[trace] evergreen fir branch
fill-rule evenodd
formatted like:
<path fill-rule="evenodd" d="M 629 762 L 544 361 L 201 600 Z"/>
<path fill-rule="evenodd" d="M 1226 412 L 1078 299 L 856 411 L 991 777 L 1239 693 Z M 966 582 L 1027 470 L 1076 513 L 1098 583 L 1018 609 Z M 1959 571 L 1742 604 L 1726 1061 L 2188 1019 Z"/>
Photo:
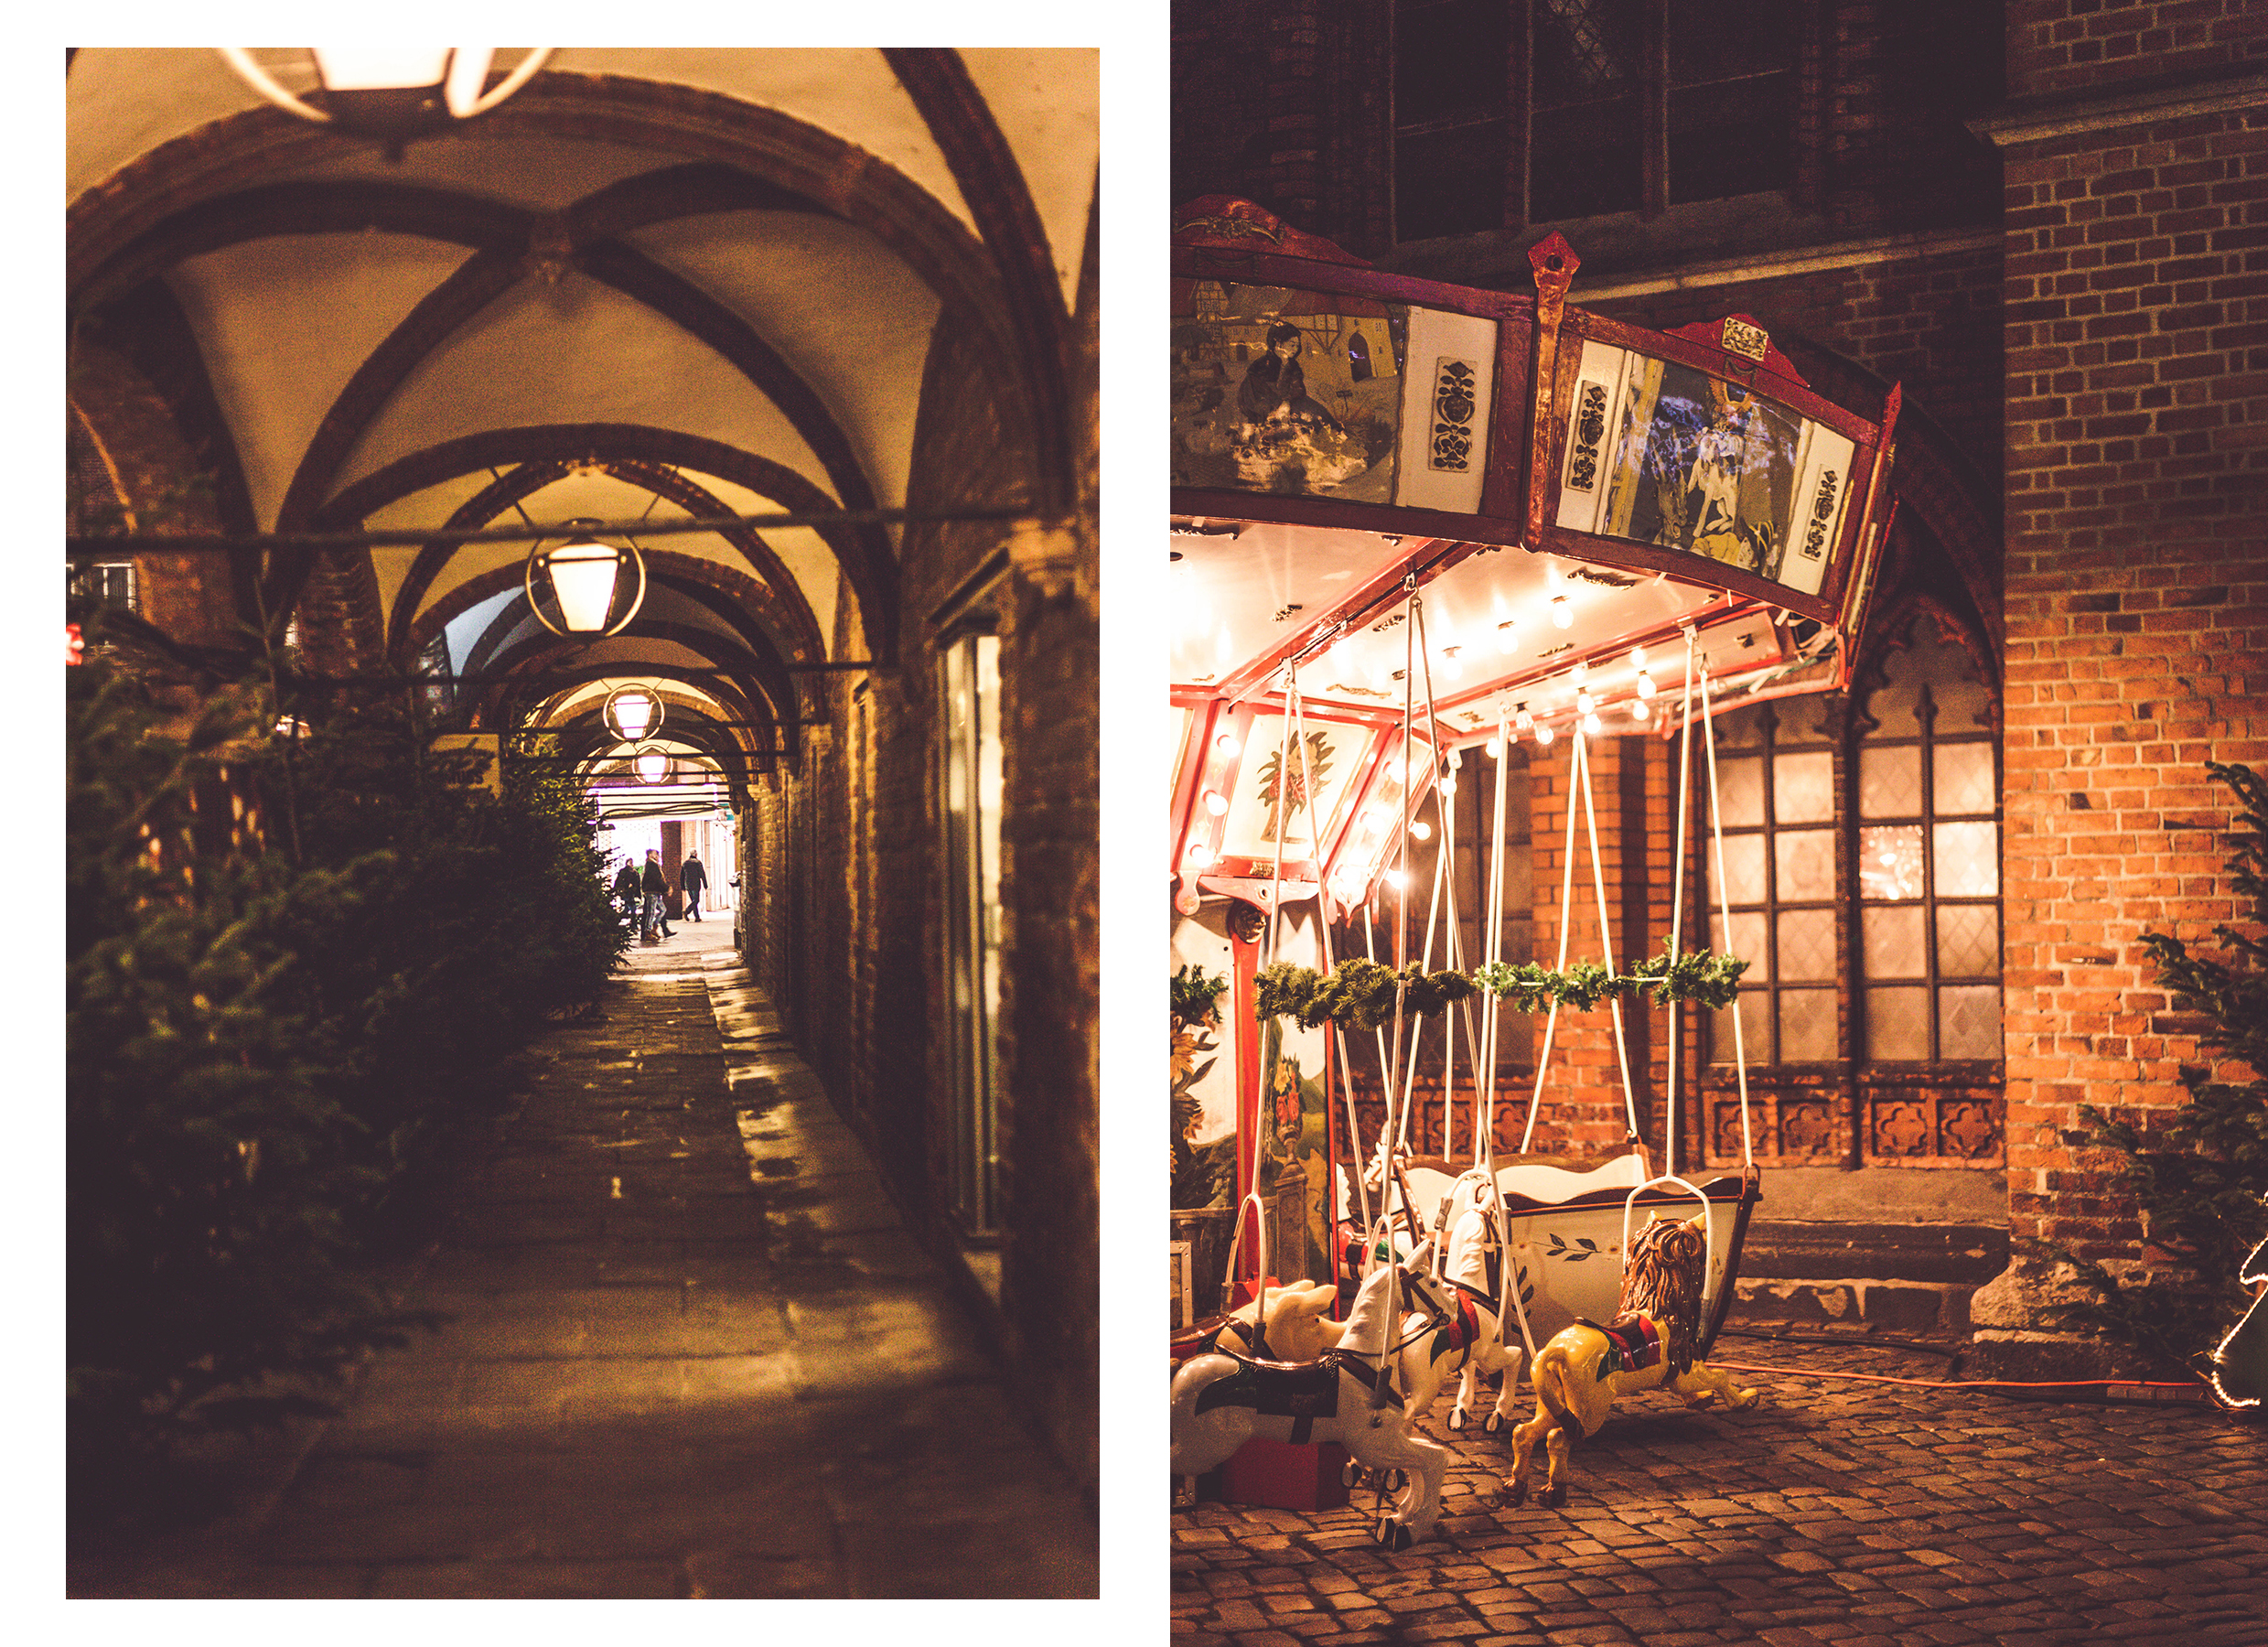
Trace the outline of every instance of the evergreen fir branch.
<path fill-rule="evenodd" d="M 2143 1263 L 2123 1276 L 2050 1243 L 2041 1249 L 2072 1265 L 2088 1297 L 2048 1311 L 2052 1325 L 2085 1327 L 2197 1372 L 2252 1298 L 2239 1276 L 2244 1259 L 2268 1233 L 2268 946 L 2224 923 L 2213 929 L 2222 954 L 2191 953 L 2188 943 L 2164 932 L 2141 935 L 2176 1011 L 2204 1015 L 2198 1043 L 2252 1069 L 2250 1082 L 2215 1081 L 2207 1068 L 2188 1066 L 2181 1073 L 2188 1102 L 2170 1112 L 2133 1118 L 2081 1105 L 2080 1144 L 2116 1155 L 2115 1185 L 2133 1200 L 2145 1231 Z M 2246 766 L 2208 762 L 2209 775 L 2232 791 L 2238 801 L 2230 883 L 2252 904 L 2251 925 L 2268 928 L 2268 783 Z"/>
<path fill-rule="evenodd" d="M 1364 958 L 1343 961 L 1327 976 L 1289 962 L 1275 963 L 1255 974 L 1257 1017 L 1289 1017 L 1308 1029 L 1330 1020 L 1348 1029 L 1373 1028 L 1392 1020 L 1397 1002 L 1407 1016 L 1431 1015 L 1483 992 L 1514 1009 L 1531 1013 L 1549 1011 L 1554 1004 L 1579 1011 L 1595 1009 L 1614 993 L 1649 996 L 1656 1006 L 1675 1000 L 1715 1008 L 1731 1003 L 1747 963 L 1732 956 L 1691 953 L 1674 957 L 1665 953 L 1618 976 L 1596 963 L 1578 963 L 1561 972 L 1528 963 L 1489 963 L 1468 973 L 1448 970 L 1427 973 L 1415 965 L 1399 972 Z"/>

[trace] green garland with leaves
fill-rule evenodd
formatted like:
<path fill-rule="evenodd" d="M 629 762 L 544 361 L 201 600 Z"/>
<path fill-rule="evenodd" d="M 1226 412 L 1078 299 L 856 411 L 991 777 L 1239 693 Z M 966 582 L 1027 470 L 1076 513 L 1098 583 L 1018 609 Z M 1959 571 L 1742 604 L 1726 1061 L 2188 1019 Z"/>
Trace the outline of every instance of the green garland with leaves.
<path fill-rule="evenodd" d="M 1596 963 L 1579 963 L 1562 972 L 1532 963 L 1490 963 L 1468 974 L 1449 969 L 1429 973 L 1413 966 L 1399 971 L 1360 957 L 1342 962 L 1327 975 L 1289 962 L 1278 962 L 1255 973 L 1257 1017 L 1288 1017 L 1306 1029 L 1332 1020 L 1346 1028 L 1375 1028 L 1393 1019 L 1398 997 L 1405 1016 L 1429 1015 L 1484 992 L 1518 1010 L 1535 1014 L 1559 1005 L 1576 1011 L 1595 1009 L 1613 993 L 1646 997 L 1658 1006 L 1675 1001 L 1719 1009 L 1733 1003 L 1747 961 L 1704 952 L 1671 953 L 1667 939 L 1662 952 L 1619 975 Z"/>

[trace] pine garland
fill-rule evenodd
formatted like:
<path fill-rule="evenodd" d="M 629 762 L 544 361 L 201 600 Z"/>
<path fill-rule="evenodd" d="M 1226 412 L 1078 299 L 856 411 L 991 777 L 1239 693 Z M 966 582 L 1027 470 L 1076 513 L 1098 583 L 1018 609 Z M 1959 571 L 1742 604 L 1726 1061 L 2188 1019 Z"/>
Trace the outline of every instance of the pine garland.
<path fill-rule="evenodd" d="M 1290 962 L 1276 963 L 1255 973 L 1257 1017 L 1288 1017 L 1306 1029 L 1332 1020 L 1346 1028 L 1371 1029 L 1393 1019 L 1398 994 L 1406 1016 L 1428 1015 L 1484 992 L 1517 1010 L 1536 1014 L 1556 1005 L 1580 1011 L 1595 1009 L 1613 993 L 1649 997 L 1658 1006 L 1673 1000 L 1718 1009 L 1733 1003 L 1747 961 L 1698 951 L 1672 954 L 1665 939 L 1664 953 L 1639 963 L 1623 975 L 1596 963 L 1580 962 L 1563 972 L 1532 963 L 1491 963 L 1468 974 L 1452 970 L 1393 969 L 1368 959 L 1349 958 L 1327 975 Z"/>

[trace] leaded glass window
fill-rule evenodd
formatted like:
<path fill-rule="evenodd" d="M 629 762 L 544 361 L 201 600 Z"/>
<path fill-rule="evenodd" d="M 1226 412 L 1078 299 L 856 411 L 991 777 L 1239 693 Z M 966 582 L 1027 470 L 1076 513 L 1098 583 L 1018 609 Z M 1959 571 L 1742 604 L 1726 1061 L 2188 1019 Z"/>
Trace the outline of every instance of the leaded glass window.
<path fill-rule="evenodd" d="M 1716 717 L 1716 791 L 1723 833 L 1722 881 L 1714 845 L 1705 852 L 1712 947 L 1748 961 L 1736 1006 L 1713 1014 L 1712 1059 L 1727 1064 L 1735 1060 L 1734 1010 L 1739 1012 L 1742 1048 L 1750 1064 L 1825 1062 L 1838 1058 L 1835 760 L 1833 739 L 1820 699 L 1799 699 L 1741 710 Z M 1720 904 L 1729 904 L 1729 924 Z"/>
<path fill-rule="evenodd" d="M 1883 652 L 1873 690 L 1865 694 L 1856 752 L 1856 855 L 1864 1055 L 1870 1063 L 2001 1058 L 1999 787 L 1990 694 L 1967 650 L 1939 633 L 1935 620 L 1918 614 Z"/>

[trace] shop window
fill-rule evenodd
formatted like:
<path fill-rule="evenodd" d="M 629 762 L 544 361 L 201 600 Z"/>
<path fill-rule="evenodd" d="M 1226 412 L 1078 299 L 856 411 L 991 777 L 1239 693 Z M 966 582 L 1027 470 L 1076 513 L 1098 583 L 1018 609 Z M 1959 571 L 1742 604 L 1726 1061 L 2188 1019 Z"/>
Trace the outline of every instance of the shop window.
<path fill-rule="evenodd" d="M 996 1235 L 1000 1226 L 998 1198 L 999 1024 L 1002 983 L 1000 856 L 1003 775 L 997 636 L 973 632 L 951 641 L 941 655 L 939 785 L 946 903 L 944 973 L 948 996 L 951 1081 L 951 1190 L 953 1212 L 964 1233 L 980 1238 Z"/>
<path fill-rule="evenodd" d="M 1838 1058 L 1834 748 L 1820 699 L 1796 699 L 1747 708 L 1716 718 L 1718 758 L 1716 787 L 1723 836 L 1722 899 L 1714 845 L 1704 847 L 1712 947 L 1749 960 L 1736 1006 L 1713 1014 L 1712 1060 L 1729 1064 L 1736 1056 L 1733 1012 L 1740 1014 L 1741 1049 L 1751 1064 L 1822 1063 Z"/>
<path fill-rule="evenodd" d="M 1866 696 L 1856 748 L 1856 861 L 1864 1058 L 1870 1063 L 2001 1059 L 2001 1019 L 1998 780 L 1989 693 L 1966 649 L 1940 635 L 1934 621 L 1919 614 L 1881 654 L 1876 685 Z"/>
<path fill-rule="evenodd" d="M 1399 0 L 1396 9 L 1394 108 L 1397 238 L 1409 241 L 1602 215 L 1789 188 L 1794 180 L 1796 70 L 1811 8 L 1802 0 L 1757 0 L 1729 8 L 1698 0 Z"/>

